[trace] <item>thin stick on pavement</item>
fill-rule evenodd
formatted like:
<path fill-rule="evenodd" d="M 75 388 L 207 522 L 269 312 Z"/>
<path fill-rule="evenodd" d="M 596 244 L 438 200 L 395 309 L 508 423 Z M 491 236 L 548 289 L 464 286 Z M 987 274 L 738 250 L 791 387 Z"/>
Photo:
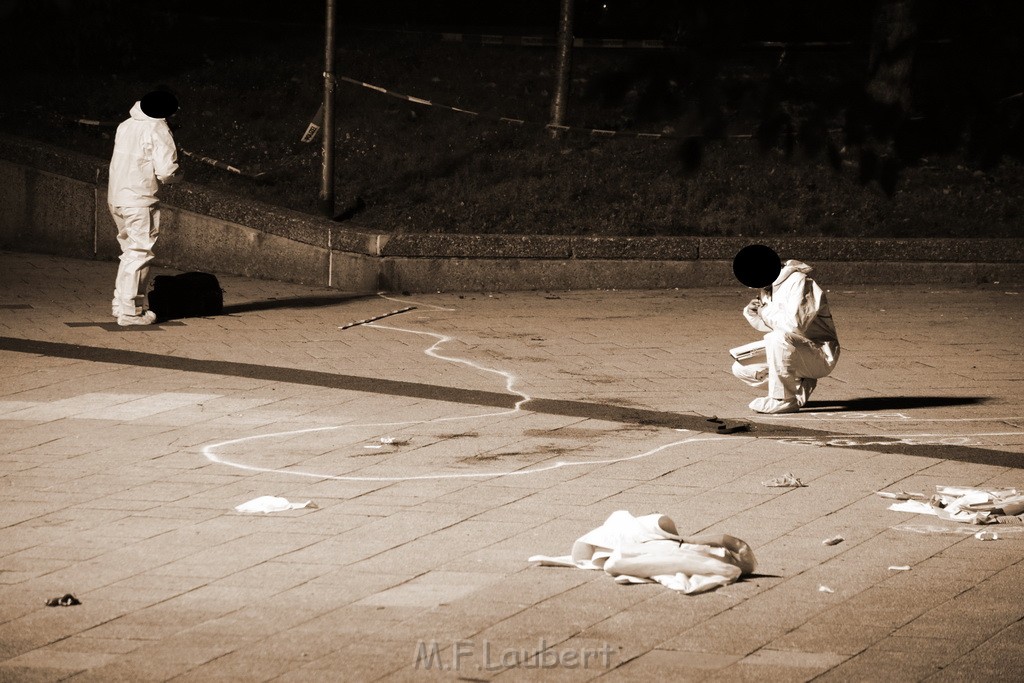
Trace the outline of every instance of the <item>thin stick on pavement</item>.
<path fill-rule="evenodd" d="M 410 311 L 415 309 L 415 306 L 411 306 L 396 310 L 373 317 L 362 320 L 351 322 L 338 328 L 343 330 L 356 326 L 372 322 L 391 316 Z"/>

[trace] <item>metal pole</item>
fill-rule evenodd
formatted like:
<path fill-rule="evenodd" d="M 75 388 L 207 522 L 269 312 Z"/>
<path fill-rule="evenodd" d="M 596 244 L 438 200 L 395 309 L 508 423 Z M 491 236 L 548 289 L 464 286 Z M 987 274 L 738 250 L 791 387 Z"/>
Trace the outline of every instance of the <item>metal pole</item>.
<path fill-rule="evenodd" d="M 555 90 L 551 105 L 551 124 L 555 126 L 561 126 L 565 125 L 569 85 L 571 70 L 571 57 L 573 42 L 573 33 L 572 29 L 574 0 L 561 0 L 561 7 L 557 47 L 557 61 Z M 556 129 L 552 129 L 552 137 L 558 137 L 561 132 Z"/>
<path fill-rule="evenodd" d="M 323 151 L 321 183 L 319 198 L 321 210 L 327 216 L 333 219 L 335 206 L 334 173 L 335 149 L 334 102 L 335 80 L 334 67 L 335 45 L 335 0 L 326 0 L 324 89 L 323 98 Z"/>

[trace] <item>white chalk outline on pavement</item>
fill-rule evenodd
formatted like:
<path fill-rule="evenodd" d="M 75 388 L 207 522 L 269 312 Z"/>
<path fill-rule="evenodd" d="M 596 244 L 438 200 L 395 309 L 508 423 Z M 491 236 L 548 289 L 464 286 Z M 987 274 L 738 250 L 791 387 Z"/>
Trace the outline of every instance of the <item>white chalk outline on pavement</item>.
<path fill-rule="evenodd" d="M 437 418 L 426 420 L 352 424 L 310 428 L 236 438 L 204 446 L 201 451 L 208 461 L 247 471 L 288 474 L 320 479 L 351 481 L 401 481 L 470 478 L 493 478 L 541 473 L 565 467 L 610 464 L 646 458 L 669 448 L 695 442 L 722 440 L 723 437 L 692 437 L 656 447 L 643 453 L 617 458 L 569 462 L 561 461 L 541 467 L 494 472 L 448 473 L 431 475 L 377 476 L 334 475 L 296 470 L 286 470 L 248 465 L 227 460 L 216 454 L 217 449 L 262 439 L 293 436 L 314 432 L 356 428 L 405 426 L 497 417 L 518 413 L 533 397 L 515 388 L 516 376 L 510 372 L 481 365 L 471 360 L 439 353 L 438 347 L 454 339 L 447 335 L 427 331 L 396 327 L 368 321 L 364 326 L 385 330 L 431 337 L 436 341 L 422 353 L 439 360 L 465 365 L 481 372 L 498 375 L 504 378 L 506 391 L 520 398 L 511 409 L 490 413 Z M 834 434 L 827 437 L 789 437 L 783 436 L 761 437 L 791 442 L 795 444 L 828 447 L 858 447 L 868 445 L 970 445 L 971 437 L 990 436 L 1018 436 L 1021 432 L 969 434 L 911 434 L 905 435 L 883 434 L 872 435 L 852 434 Z M 910 418 L 899 412 L 878 414 L 862 413 L 851 414 L 868 421 L 895 417 L 900 420 L 957 422 L 1010 420 L 1023 418 Z M 391 298 L 380 292 L 380 298 L 400 303 L 413 303 L 436 310 L 453 311 L 457 309 L 403 299 Z M 828 412 L 807 414 L 803 417 L 787 416 L 760 416 L 825 421 L 816 415 L 833 416 Z M 863 439 L 888 439 L 883 442 L 867 442 Z"/>
<path fill-rule="evenodd" d="M 441 360 L 466 365 L 482 372 L 500 375 L 505 378 L 505 386 L 508 393 L 518 395 L 522 398 L 515 403 L 514 408 L 495 414 L 500 415 L 515 413 L 520 411 L 522 404 L 532 400 L 531 396 L 515 388 L 516 377 L 511 373 L 498 369 L 485 367 L 467 359 L 451 356 L 446 356 L 437 352 L 437 348 L 442 344 L 452 341 L 452 337 L 438 333 L 401 328 L 375 323 L 369 323 L 364 326 L 385 330 L 410 333 L 434 338 L 438 341 L 423 351 L 426 355 Z M 435 421 L 442 421 L 447 418 L 440 418 Z"/>
<path fill-rule="evenodd" d="M 927 433 L 909 434 L 835 434 L 822 437 L 788 436 L 764 436 L 759 438 L 773 439 L 798 445 L 810 445 L 828 447 L 858 447 L 874 445 L 896 445 L 900 444 L 916 446 L 939 445 L 983 445 L 972 439 L 972 437 L 1011 436 L 1024 436 L 1024 432 L 999 432 L 956 434 L 931 434 Z M 867 439 L 888 439 L 885 441 L 867 441 Z"/>
<path fill-rule="evenodd" d="M 617 458 L 580 461 L 560 461 L 540 467 L 516 470 L 464 473 L 449 473 L 426 475 L 392 476 L 372 476 L 334 475 L 296 470 L 286 470 L 248 465 L 223 459 L 214 453 L 215 449 L 240 443 L 260 439 L 289 436 L 312 432 L 361 427 L 367 427 L 424 424 L 445 421 L 483 417 L 488 415 L 480 415 L 396 423 L 341 425 L 343 426 L 324 427 L 245 437 L 204 446 L 202 452 L 209 461 L 247 471 L 286 474 L 324 480 L 357 481 L 364 482 L 392 482 L 422 480 L 478 478 L 494 478 L 537 474 L 562 468 L 593 465 L 613 464 L 646 458 L 669 448 L 695 442 L 723 440 L 721 437 L 695 437 L 664 444 L 643 453 Z"/>
<path fill-rule="evenodd" d="M 486 367 L 468 359 L 443 355 L 437 351 L 439 346 L 454 339 L 449 336 L 433 332 L 394 327 L 375 323 L 368 323 L 363 326 L 430 337 L 437 340 L 423 353 L 439 360 L 466 365 L 479 371 L 499 375 L 505 379 L 506 391 L 520 398 L 511 409 L 490 413 L 408 421 L 337 425 L 241 437 L 204 446 L 201 451 L 208 461 L 247 471 L 286 474 L 324 480 L 375 482 L 389 482 L 423 480 L 475 478 L 493 478 L 536 474 L 567 467 L 612 464 L 645 458 L 670 448 L 694 442 L 722 440 L 726 437 L 692 437 L 661 445 L 642 453 L 616 458 L 574 461 L 559 461 L 548 465 L 517 470 L 463 473 L 445 473 L 429 475 L 381 476 L 334 475 L 296 470 L 261 467 L 227 460 L 216 454 L 217 449 L 262 439 L 270 439 L 324 431 L 371 427 L 385 427 L 404 426 L 496 417 L 522 412 L 522 405 L 532 400 L 531 396 L 515 388 L 516 376 L 503 370 Z"/>

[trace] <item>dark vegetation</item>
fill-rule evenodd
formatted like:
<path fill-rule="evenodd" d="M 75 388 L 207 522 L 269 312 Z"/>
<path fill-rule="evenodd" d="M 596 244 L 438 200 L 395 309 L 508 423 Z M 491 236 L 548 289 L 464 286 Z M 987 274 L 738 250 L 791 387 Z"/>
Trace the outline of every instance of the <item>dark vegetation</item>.
<path fill-rule="evenodd" d="M 942 0 L 719 2 L 577 2 L 577 37 L 659 38 L 670 50 L 575 49 L 567 123 L 581 129 L 554 139 L 547 131 L 556 55 L 552 47 L 492 46 L 441 40 L 439 31 L 554 36 L 559 0 L 520 2 L 493 14 L 497 2 L 381 2 L 358 7 L 340 1 L 336 73 L 402 93 L 478 112 L 479 118 L 425 106 L 340 81 L 337 92 L 336 218 L 376 229 L 460 233 L 651 235 L 1019 236 L 1024 218 L 1024 2 Z M 320 140 L 299 142 L 322 97 L 324 0 L 271 2 L 72 0 L 0 0 L 0 55 L 5 63 L 0 129 L 106 159 L 111 151 L 112 127 L 82 124 L 78 119 L 120 122 L 139 95 L 161 84 L 174 90 L 182 103 L 174 134 L 181 149 L 232 165 L 249 175 L 235 174 L 186 155 L 181 160 L 190 181 L 261 201 L 316 214 L 321 164 Z M 590 136 L 591 129 L 665 134 L 661 139 Z M 499 122 L 499 116 L 525 119 L 525 126 Z"/>

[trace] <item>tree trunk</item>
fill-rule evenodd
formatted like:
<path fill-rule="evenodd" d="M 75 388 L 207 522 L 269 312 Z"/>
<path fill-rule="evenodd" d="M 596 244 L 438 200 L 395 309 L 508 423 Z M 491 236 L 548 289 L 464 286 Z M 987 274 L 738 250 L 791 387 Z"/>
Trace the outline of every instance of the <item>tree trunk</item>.
<path fill-rule="evenodd" d="M 556 77 L 555 88 L 551 104 L 551 133 L 553 137 L 558 137 L 560 132 L 558 127 L 565 125 L 571 68 L 571 56 L 573 45 L 573 28 L 574 0 L 561 0 L 560 22 L 558 35 Z"/>
<path fill-rule="evenodd" d="M 895 113 L 908 114 L 912 108 L 911 87 L 911 74 L 918 33 L 915 11 L 916 0 L 880 0 L 875 12 L 869 59 L 869 76 L 866 88 L 868 97 L 876 104 Z"/>

